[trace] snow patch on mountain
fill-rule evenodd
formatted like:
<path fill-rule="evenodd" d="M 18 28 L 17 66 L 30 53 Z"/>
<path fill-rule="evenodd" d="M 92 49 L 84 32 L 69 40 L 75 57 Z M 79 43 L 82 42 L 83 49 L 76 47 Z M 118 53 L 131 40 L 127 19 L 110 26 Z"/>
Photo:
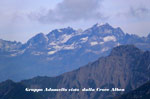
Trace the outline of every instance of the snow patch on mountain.
<path fill-rule="evenodd" d="M 100 45 L 104 44 L 104 42 L 99 42 Z"/>
<path fill-rule="evenodd" d="M 55 42 L 50 42 L 52 43 L 50 43 L 48 44 L 54 46 L 57 45 Z"/>
<path fill-rule="evenodd" d="M 63 36 L 62 34 L 61 40 L 62 38 L 61 43 L 65 43 L 74 35 L 70 35 L 64 34 Z"/>
<path fill-rule="evenodd" d="M 92 46 L 96 46 L 95 45 L 99 44 L 99 43 L 95 41 L 96 42 L 90 42 L 91 47 Z"/>
<path fill-rule="evenodd" d="M 72 44 L 68 45 L 64 45 L 63 48 L 65 50 L 72 50 L 76 48 L 77 48 L 76 43 L 74 41 Z"/>
<path fill-rule="evenodd" d="M 15 52 L 9 55 L 12 57 L 16 57 L 14 56 L 20 55 L 24 53 L 26 49 L 22 50 L 19 50 L 21 51 L 16 50 L 12 50 Z"/>
<path fill-rule="evenodd" d="M 83 43 L 87 42 L 88 38 L 89 37 L 85 37 L 80 39 L 82 43 Z"/>
<path fill-rule="evenodd" d="M 116 45 L 117 46 L 118 46 L 122 45 L 118 42 Z"/>
<path fill-rule="evenodd" d="M 53 51 L 49 51 L 48 54 L 49 55 L 55 54 L 57 51 L 55 50 Z"/>
<path fill-rule="evenodd" d="M 62 32 L 62 30 L 60 29 L 58 29 L 58 32 Z"/>
<path fill-rule="evenodd" d="M 115 42 L 116 41 L 116 37 L 114 36 L 107 36 L 103 38 L 104 43 L 105 42 L 114 41 Z"/>
<path fill-rule="evenodd" d="M 105 24 L 103 23 L 97 23 L 96 26 L 99 27 Z"/>
<path fill-rule="evenodd" d="M 104 52 L 109 50 L 109 47 L 106 47 L 102 49 L 101 52 Z"/>
<path fill-rule="evenodd" d="M 30 54 L 35 55 L 36 55 L 36 56 L 44 54 L 43 52 L 33 52 Z"/>
<path fill-rule="evenodd" d="M 52 47 L 57 50 L 57 51 L 62 49 L 64 47 L 62 46 L 56 45 Z"/>
<path fill-rule="evenodd" d="M 72 45 L 66 46 L 62 49 L 69 50 L 75 49 L 75 47 L 73 43 Z"/>

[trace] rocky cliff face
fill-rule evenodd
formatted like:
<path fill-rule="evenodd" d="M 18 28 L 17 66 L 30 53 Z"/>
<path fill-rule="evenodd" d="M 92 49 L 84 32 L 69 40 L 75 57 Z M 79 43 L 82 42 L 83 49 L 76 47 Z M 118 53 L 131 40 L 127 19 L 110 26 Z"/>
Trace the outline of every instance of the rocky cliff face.
<path fill-rule="evenodd" d="M 21 81 L 20 83 L 25 86 L 29 88 L 80 88 L 78 89 L 87 88 L 124 88 L 126 93 L 138 87 L 148 81 L 150 77 L 150 71 L 149 73 L 150 65 L 150 52 L 146 51 L 144 52 L 132 45 L 123 45 L 121 46 L 115 47 L 111 52 L 109 56 L 99 58 L 98 60 L 78 69 L 61 75 L 56 77 L 36 77 L 32 79 Z M 81 92 L 52 92 L 44 93 L 46 92 L 37 93 L 41 96 L 45 98 L 42 99 L 47 99 L 49 98 L 54 99 L 62 97 L 64 99 L 69 99 L 67 98 L 76 99 L 87 99 L 108 98 L 122 94 L 124 93 L 122 92 L 85 92 L 79 91 Z"/>

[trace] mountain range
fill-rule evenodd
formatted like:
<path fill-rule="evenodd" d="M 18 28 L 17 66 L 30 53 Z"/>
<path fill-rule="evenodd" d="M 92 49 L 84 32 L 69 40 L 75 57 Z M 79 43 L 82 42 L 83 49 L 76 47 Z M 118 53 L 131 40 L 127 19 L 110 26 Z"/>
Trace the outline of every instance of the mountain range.
<path fill-rule="evenodd" d="M 150 50 L 150 34 L 146 37 L 140 37 L 136 35 L 125 33 L 119 27 L 115 28 L 108 24 L 109 23 L 102 24 L 98 24 L 98 23 L 87 29 L 83 31 L 84 30 L 74 30 L 74 29 L 70 27 L 59 29 L 52 30 L 50 33 L 46 34 L 40 33 L 36 35 L 23 44 L 19 42 L 12 41 L 0 40 L 0 81 L 5 81 L 3 80 L 11 79 L 17 81 L 37 76 L 56 76 L 65 72 L 67 72 L 78 68 L 88 63 L 92 62 L 96 60 L 100 57 L 109 55 L 110 52 L 112 48 L 120 45 L 129 44 L 133 44 L 139 48 L 143 50 Z"/>
<path fill-rule="evenodd" d="M 77 69 L 70 72 L 65 73 L 56 77 L 43 77 L 39 76 L 31 79 L 25 80 L 23 80 L 19 82 L 14 82 L 10 80 L 5 81 L 1 83 L 0 84 L 0 97 L 3 99 L 12 99 L 12 95 L 14 99 L 60 99 L 60 97 L 63 99 L 109 99 L 131 91 L 137 88 L 150 80 L 150 52 L 141 50 L 133 45 L 121 45 L 112 49 L 109 55 L 105 57 L 102 57 L 95 61 Z M 74 92 L 69 91 L 65 92 L 34 92 L 36 93 L 31 92 L 27 92 L 26 93 L 25 88 L 29 88 L 33 89 L 36 88 L 40 89 L 49 88 L 55 89 L 66 88 L 77 88 L 81 89 L 86 88 L 104 88 L 102 89 L 107 88 L 109 89 L 114 88 L 118 88 L 125 89 L 125 92 L 111 92 L 113 91 L 106 92 L 88 91 L 82 92 L 84 91 Z M 123 98 L 118 98 L 121 99 Z"/>

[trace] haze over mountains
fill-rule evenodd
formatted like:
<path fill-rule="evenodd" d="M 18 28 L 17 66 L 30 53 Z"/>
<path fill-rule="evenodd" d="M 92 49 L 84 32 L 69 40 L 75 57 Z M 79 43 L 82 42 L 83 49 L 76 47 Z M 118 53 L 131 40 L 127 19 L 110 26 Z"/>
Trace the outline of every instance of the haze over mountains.
<path fill-rule="evenodd" d="M 14 42 L 2 40 L 0 40 L 0 74 L 1 77 L 0 80 L 1 81 L 9 79 L 16 80 L 16 81 L 33 77 L 38 76 L 46 76 L 44 75 L 51 76 L 55 76 L 68 71 L 79 68 L 79 67 L 84 65 L 97 59 L 101 56 L 105 56 L 108 55 L 112 48 L 119 45 L 128 44 L 133 44 L 140 48 L 144 50 L 150 50 L 150 34 L 146 37 L 140 37 L 136 35 L 132 35 L 125 33 L 120 29 L 122 28 L 115 28 L 110 25 L 108 23 L 104 24 L 96 24 L 89 28 L 83 31 L 81 30 L 75 30 L 70 27 L 65 28 L 61 29 L 57 29 L 52 31 L 46 35 L 42 33 L 40 33 L 36 35 L 30 39 L 24 44 L 22 44 L 18 42 Z"/>
<path fill-rule="evenodd" d="M 32 79 L 26 80 L 16 83 L 12 81 L 8 80 L 4 82 L 0 83 L 0 93 L 0 97 L 4 99 L 8 99 L 12 96 L 16 99 L 22 97 L 23 95 L 25 99 L 26 99 L 25 93 L 29 94 L 29 99 L 38 99 L 37 96 L 40 99 L 59 99 L 60 97 L 64 99 L 106 99 L 111 98 L 119 95 L 124 93 L 122 92 L 110 92 L 112 91 L 106 92 L 81 92 L 83 91 L 77 92 L 38 92 L 40 93 L 25 92 L 25 88 L 54 88 L 52 89 L 59 88 L 80 88 L 78 89 L 87 88 L 110 88 L 108 89 L 115 88 L 123 88 L 125 89 L 125 93 L 130 91 L 149 81 L 150 77 L 150 52 L 148 51 L 143 51 L 139 49 L 133 45 L 122 45 L 112 49 L 111 53 L 106 57 L 102 57 L 97 60 L 97 61 L 90 63 L 85 66 L 78 69 L 61 75 L 56 77 L 36 77 Z M 17 94 L 19 93 L 20 95 Z"/>

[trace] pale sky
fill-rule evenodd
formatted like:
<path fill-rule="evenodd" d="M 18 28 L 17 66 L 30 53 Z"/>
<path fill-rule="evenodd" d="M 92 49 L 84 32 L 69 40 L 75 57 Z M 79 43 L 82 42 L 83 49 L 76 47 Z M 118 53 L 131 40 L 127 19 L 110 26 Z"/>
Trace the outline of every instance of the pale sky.
<path fill-rule="evenodd" d="M 150 31 L 150 10 L 149 3 L 150 5 L 150 0 L 0 0 L 0 39 L 10 40 L 13 41 L 13 40 L 18 41 L 25 42 L 30 38 L 38 33 L 42 32 L 46 34 L 50 32 L 51 30 L 55 29 L 64 28 L 69 26 L 75 29 L 79 29 L 80 28 L 84 30 L 84 29 L 89 28 L 93 25 L 97 23 L 108 23 L 114 27 L 121 27 L 125 33 L 136 34 L 140 36 L 147 36 Z"/>

